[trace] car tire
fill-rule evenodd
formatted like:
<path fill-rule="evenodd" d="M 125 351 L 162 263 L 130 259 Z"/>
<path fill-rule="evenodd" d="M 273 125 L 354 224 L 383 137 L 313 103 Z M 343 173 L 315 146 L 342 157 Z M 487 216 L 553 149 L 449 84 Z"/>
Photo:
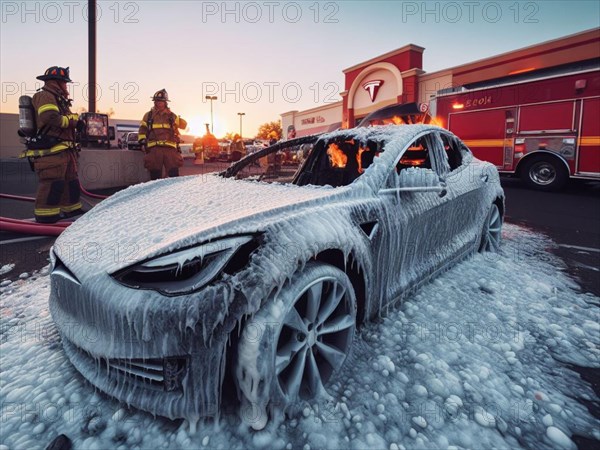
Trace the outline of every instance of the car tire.
<path fill-rule="evenodd" d="M 486 217 L 483 228 L 478 250 L 480 253 L 487 252 L 491 252 L 498 253 L 500 248 L 501 240 L 502 216 L 498 207 L 496 204 L 492 204 Z"/>
<path fill-rule="evenodd" d="M 548 156 L 536 156 L 529 159 L 525 162 L 521 172 L 521 178 L 530 188 L 543 191 L 555 191 L 564 187 L 569 178 L 569 174 L 563 163 L 556 157 Z"/>
<path fill-rule="evenodd" d="M 324 388 L 341 369 L 351 349 L 356 327 L 356 296 L 348 276 L 342 271 L 330 265 L 313 262 L 306 264 L 303 270 L 295 274 L 289 283 L 275 293 L 245 326 L 239 341 L 235 376 L 242 402 L 240 414 L 245 422 L 257 430 L 264 428 L 268 419 L 267 408 L 286 411 L 303 401 L 327 394 Z"/>

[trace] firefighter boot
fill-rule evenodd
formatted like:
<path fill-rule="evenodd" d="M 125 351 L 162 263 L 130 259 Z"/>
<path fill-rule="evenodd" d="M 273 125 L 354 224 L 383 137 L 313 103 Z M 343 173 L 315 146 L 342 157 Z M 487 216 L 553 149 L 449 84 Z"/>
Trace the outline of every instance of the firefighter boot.
<path fill-rule="evenodd" d="M 153 180 L 160 179 L 162 174 L 161 175 L 161 171 L 158 171 L 153 170 L 149 171 L 150 175 L 150 179 Z"/>
<path fill-rule="evenodd" d="M 168 177 L 178 177 L 179 175 L 179 169 L 177 168 L 172 168 L 168 170 Z"/>

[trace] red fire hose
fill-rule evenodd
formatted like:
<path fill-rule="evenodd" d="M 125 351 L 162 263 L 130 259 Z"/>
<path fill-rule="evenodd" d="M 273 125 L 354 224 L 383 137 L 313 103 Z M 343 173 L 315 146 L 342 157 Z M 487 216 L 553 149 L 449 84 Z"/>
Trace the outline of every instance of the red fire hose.
<path fill-rule="evenodd" d="M 18 224 L 30 225 L 41 226 L 49 226 L 47 225 L 62 227 L 64 228 L 69 226 L 72 222 L 59 222 L 52 224 L 45 224 L 36 222 L 32 222 L 28 220 L 24 220 L 5 217 L 0 217 L 0 221 Z"/>
<path fill-rule="evenodd" d="M 110 196 L 105 196 L 91 193 L 84 188 L 80 182 L 80 190 L 83 194 L 92 198 L 101 199 L 105 199 L 109 197 Z"/>
<path fill-rule="evenodd" d="M 6 231 L 26 234 L 46 236 L 59 236 L 70 223 L 63 225 L 56 224 L 50 225 L 33 223 L 25 221 L 20 221 L 23 223 L 17 223 L 4 220 L 6 218 L 0 218 L 0 231 Z"/>
<path fill-rule="evenodd" d="M 0 198 L 5 198 L 15 200 L 27 201 L 34 202 L 36 198 L 20 196 L 8 194 L 0 193 Z"/>
<path fill-rule="evenodd" d="M 57 236 L 61 234 L 64 229 L 71 225 L 72 222 L 60 222 L 52 224 L 44 224 L 5 217 L 0 217 L 0 231 L 4 231 L 17 233 L 46 236 Z M 34 202 L 36 198 L 0 193 L 0 198 L 23 201 Z M 91 193 L 84 188 L 80 182 L 80 189 L 82 194 L 89 197 L 102 200 L 109 197 Z"/>

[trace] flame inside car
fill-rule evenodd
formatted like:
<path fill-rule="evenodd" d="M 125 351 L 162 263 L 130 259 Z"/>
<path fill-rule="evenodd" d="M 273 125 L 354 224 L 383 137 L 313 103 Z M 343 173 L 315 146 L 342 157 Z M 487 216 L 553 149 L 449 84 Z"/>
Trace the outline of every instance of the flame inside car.
<path fill-rule="evenodd" d="M 341 168 L 345 168 L 347 164 L 348 157 L 335 143 L 331 143 L 328 147 L 327 151 L 327 155 L 329 156 L 330 163 L 332 167 Z"/>
<path fill-rule="evenodd" d="M 406 152 L 400 160 L 401 164 L 413 166 L 417 167 L 421 166 L 425 163 L 426 159 L 426 151 L 422 144 L 417 145 L 409 147 Z"/>
<path fill-rule="evenodd" d="M 359 147 L 356 154 L 356 158 L 358 165 L 358 171 L 360 174 L 364 173 L 364 169 L 365 170 L 362 166 L 362 155 L 365 151 L 369 151 L 369 149 L 367 148 Z"/>

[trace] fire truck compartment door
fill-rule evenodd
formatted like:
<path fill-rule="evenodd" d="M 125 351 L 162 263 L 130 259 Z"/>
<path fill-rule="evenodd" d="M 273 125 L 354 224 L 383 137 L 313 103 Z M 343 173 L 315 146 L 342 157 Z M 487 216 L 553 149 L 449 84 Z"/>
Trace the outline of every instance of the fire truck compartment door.
<path fill-rule="evenodd" d="M 520 108 L 518 130 L 519 134 L 526 133 L 546 133 L 569 132 L 575 131 L 574 124 L 574 111 L 575 101 L 571 101 L 557 102 L 523 106 Z"/>
<path fill-rule="evenodd" d="M 572 136 L 550 137 L 524 137 L 525 153 L 529 153 L 541 150 L 548 151 L 560 154 L 565 159 L 569 161 L 575 159 L 576 142 L 576 138 L 573 134 Z"/>
<path fill-rule="evenodd" d="M 583 99 L 581 126 L 579 141 L 579 152 L 577 166 L 577 173 L 582 175 L 593 176 L 600 176 L 600 119 L 600 98 Z"/>

